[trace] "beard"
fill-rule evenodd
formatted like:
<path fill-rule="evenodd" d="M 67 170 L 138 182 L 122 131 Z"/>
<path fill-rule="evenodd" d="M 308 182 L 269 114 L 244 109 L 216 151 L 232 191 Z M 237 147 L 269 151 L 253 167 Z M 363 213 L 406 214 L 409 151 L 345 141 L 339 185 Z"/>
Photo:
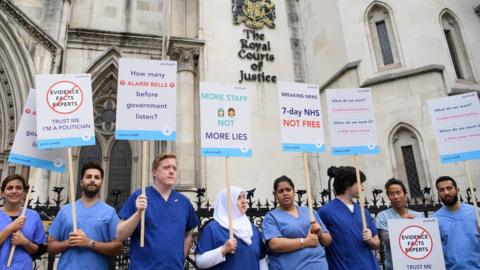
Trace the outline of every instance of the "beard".
<path fill-rule="evenodd" d="M 457 194 L 450 196 L 446 196 L 445 198 L 441 198 L 441 202 L 442 201 L 444 205 L 448 206 L 452 206 L 456 204 L 458 200 L 458 194 Z"/>
<path fill-rule="evenodd" d="M 97 187 L 93 189 L 89 189 L 90 186 L 82 186 L 82 191 L 85 196 L 89 198 L 92 198 L 97 197 L 100 191 L 100 186 Z"/>

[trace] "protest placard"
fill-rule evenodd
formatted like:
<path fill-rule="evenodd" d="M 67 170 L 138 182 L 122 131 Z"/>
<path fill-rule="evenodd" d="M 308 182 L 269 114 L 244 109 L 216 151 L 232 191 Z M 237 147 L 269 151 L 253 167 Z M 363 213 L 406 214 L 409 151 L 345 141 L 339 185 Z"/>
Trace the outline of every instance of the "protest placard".
<path fill-rule="evenodd" d="M 426 270 L 424 269 L 435 270 L 440 270 L 445 269 L 445 264 L 443 255 L 442 244 L 440 238 L 438 223 L 435 218 L 428 218 L 424 219 L 388 219 L 388 229 L 394 269 L 403 269 L 407 270 L 411 269 Z"/>
<path fill-rule="evenodd" d="M 372 101 L 371 90 L 364 88 L 358 89 L 327 89 L 326 93 L 328 112 L 330 136 L 332 147 L 332 155 L 354 155 L 379 154 L 379 149 Z"/>
<path fill-rule="evenodd" d="M 90 74 L 50 74 L 48 75 L 36 75 L 36 83 L 37 135 L 37 147 L 40 149 L 57 148 L 75 146 L 95 145 L 95 140 L 91 83 L 91 78 Z"/>
<path fill-rule="evenodd" d="M 9 155 L 8 161 L 12 163 L 20 164 L 58 172 L 64 172 L 66 167 L 67 159 L 67 152 L 65 148 L 45 149 L 37 149 L 37 138 L 36 119 L 37 115 L 35 103 L 35 90 L 31 89 L 29 93 L 27 100 L 24 107 L 23 112 L 14 140 L 11 151 Z"/>
<path fill-rule="evenodd" d="M 176 89 L 177 67 L 177 63 L 173 61 L 168 61 L 141 59 L 135 59 L 121 58 L 119 61 L 119 73 L 117 103 L 116 126 L 115 137 L 119 140 L 157 140 L 172 141 L 176 139 L 176 103 L 177 93 Z"/>
<path fill-rule="evenodd" d="M 278 90 L 280 117 L 280 123 L 282 134 L 282 141 L 283 151 L 290 152 L 325 152 L 325 146 L 323 128 L 323 123 L 320 102 L 319 86 L 314 85 L 279 81 L 278 84 Z"/>
<path fill-rule="evenodd" d="M 201 82 L 200 87 L 201 132 L 201 152 L 202 156 L 220 156 L 243 157 L 250 157 L 252 154 L 250 134 L 249 95 L 247 86 L 240 86 Z"/>
<path fill-rule="evenodd" d="M 427 100 L 433 128 L 440 154 L 441 163 L 446 163 L 462 161 L 474 159 L 480 159 L 480 102 L 476 93 L 468 93 L 464 94 Z"/>

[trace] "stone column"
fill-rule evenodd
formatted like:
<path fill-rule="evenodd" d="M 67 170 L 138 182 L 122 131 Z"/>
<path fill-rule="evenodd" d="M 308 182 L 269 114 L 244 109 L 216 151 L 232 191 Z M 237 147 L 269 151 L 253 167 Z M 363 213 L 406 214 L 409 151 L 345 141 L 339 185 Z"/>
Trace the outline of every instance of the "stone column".
<path fill-rule="evenodd" d="M 180 188 L 191 188 L 195 187 L 195 170 L 196 166 L 195 157 L 197 150 L 195 146 L 195 64 L 199 51 L 197 47 L 180 46 L 172 48 L 171 58 L 177 61 L 177 140 L 174 148 L 178 158 L 179 165 L 177 186 Z"/>

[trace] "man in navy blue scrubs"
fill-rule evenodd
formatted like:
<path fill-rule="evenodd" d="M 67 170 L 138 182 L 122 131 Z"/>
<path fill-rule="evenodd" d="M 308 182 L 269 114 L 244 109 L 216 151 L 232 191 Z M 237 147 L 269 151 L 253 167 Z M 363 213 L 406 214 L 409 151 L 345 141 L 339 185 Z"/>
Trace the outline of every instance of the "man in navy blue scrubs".
<path fill-rule="evenodd" d="M 177 169 L 177 160 L 175 154 L 163 154 L 156 157 L 152 165 L 152 172 L 154 181 L 153 185 L 146 188 L 146 196 L 141 195 L 141 189 L 136 190 L 126 201 L 119 213 L 121 221 L 117 228 L 117 235 L 119 239 L 123 240 L 131 236 L 130 255 L 130 269 L 183 269 L 185 257 L 191 248 L 192 238 L 192 229 L 198 225 L 198 219 L 194 209 L 187 197 L 172 189 L 176 183 Z M 144 247 L 140 248 L 140 219 L 142 210 L 145 210 L 145 230 Z M 149 202 L 147 208 L 147 197 Z"/>

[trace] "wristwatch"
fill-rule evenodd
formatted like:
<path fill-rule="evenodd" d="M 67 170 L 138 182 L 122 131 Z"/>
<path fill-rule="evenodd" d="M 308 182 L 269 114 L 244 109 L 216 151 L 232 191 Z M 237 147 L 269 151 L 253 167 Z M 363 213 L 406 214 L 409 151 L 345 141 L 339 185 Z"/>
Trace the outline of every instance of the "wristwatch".
<path fill-rule="evenodd" d="M 90 249 L 94 249 L 95 247 L 96 242 L 94 240 L 90 240 Z"/>
<path fill-rule="evenodd" d="M 300 238 L 301 247 L 303 250 L 304 246 L 304 238 Z"/>

